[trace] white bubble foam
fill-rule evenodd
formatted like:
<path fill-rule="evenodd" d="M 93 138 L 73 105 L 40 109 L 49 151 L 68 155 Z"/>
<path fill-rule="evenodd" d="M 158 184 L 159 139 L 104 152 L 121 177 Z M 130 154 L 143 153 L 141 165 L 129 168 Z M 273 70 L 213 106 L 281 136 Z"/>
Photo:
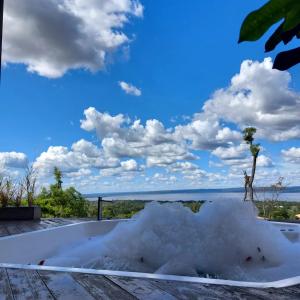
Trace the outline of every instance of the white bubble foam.
<path fill-rule="evenodd" d="M 239 280 L 266 281 L 276 280 L 298 275 L 300 274 L 300 243 L 291 243 L 276 226 L 269 222 L 257 219 L 257 211 L 250 201 L 225 200 L 206 202 L 197 214 L 178 203 L 159 204 L 154 202 L 147 205 L 144 210 L 137 214 L 132 222 L 121 223 L 105 236 L 94 238 L 70 249 L 65 249 L 55 256 L 45 261 L 47 265 L 119 270 L 193 276 L 206 276 L 206 274 L 219 278 Z"/>

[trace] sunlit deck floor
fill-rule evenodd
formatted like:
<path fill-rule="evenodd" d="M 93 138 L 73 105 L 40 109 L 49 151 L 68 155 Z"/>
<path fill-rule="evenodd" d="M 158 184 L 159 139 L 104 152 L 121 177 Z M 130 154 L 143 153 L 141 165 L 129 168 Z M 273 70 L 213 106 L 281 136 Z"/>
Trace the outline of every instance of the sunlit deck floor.
<path fill-rule="evenodd" d="M 44 271 L 0 268 L 0 299 L 78 299 L 82 300 L 87 299 L 187 299 L 270 299 L 274 300 L 281 299 L 300 299 L 300 285 L 285 288 L 275 289 L 265 289 L 245 288 L 215 285 L 188 283 L 172 281 L 165 281 L 149 279 L 140 279 L 110 276 L 94 275 L 78 273 L 68 273 Z M 0 237 L 10 235 L 79 222 L 82 220 L 56 218 L 58 219 L 45 219 L 38 221 L 0 222 Z M 22 255 L 22 247 L 19 254 Z"/>

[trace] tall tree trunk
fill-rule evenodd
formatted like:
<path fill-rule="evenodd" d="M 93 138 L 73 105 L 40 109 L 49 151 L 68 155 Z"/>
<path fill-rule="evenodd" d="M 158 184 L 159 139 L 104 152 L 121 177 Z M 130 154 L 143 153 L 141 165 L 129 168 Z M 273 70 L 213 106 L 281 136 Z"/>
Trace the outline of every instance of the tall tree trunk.
<path fill-rule="evenodd" d="M 251 178 L 249 186 L 250 190 L 250 197 L 251 201 L 254 201 L 254 197 L 253 184 L 255 175 L 256 165 L 257 159 L 257 155 L 253 156 L 253 162 L 252 169 Z"/>

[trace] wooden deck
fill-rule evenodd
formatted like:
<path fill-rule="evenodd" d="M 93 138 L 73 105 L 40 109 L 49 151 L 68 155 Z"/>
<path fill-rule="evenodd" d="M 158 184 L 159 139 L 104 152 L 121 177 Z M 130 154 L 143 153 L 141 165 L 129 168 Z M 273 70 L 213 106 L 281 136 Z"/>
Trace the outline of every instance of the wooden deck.
<path fill-rule="evenodd" d="M 276 289 L 265 289 L 245 288 L 215 285 L 146 279 L 138 279 L 112 276 L 94 275 L 78 273 L 68 273 L 44 271 L 0 268 L 0 300 L 5 299 L 69 299 L 73 300 L 78 299 L 82 300 L 87 299 L 151 299 L 250 299 L 270 299 L 274 300 L 287 299 L 287 300 L 300 299 L 300 285 L 286 288 Z M 36 221 L 0 222 L 0 237 L 10 235 L 79 222 L 79 220 L 65 219 L 58 219 L 44 219 L 40 221 Z M 22 249 L 20 249 L 20 255 L 22 255 Z"/>

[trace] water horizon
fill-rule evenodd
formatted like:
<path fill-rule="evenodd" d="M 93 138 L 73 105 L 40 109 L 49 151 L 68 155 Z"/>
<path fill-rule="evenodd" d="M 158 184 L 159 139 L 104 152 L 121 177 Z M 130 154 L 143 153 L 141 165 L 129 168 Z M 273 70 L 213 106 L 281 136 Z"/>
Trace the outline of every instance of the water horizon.
<path fill-rule="evenodd" d="M 158 201 L 200 201 L 238 199 L 244 199 L 244 192 L 239 188 L 234 188 L 232 189 L 220 189 L 186 190 L 155 191 L 135 192 L 114 193 L 92 194 L 88 194 L 84 196 L 89 200 L 93 201 L 97 200 L 98 196 L 100 196 L 105 200 L 109 201 L 124 200 Z M 277 201 L 300 202 L 300 192 L 298 192 L 298 187 L 292 187 L 286 191 L 280 194 Z M 259 191 L 255 193 L 255 200 L 261 201 L 266 200 L 272 199 L 272 193 L 268 192 L 263 192 Z"/>

